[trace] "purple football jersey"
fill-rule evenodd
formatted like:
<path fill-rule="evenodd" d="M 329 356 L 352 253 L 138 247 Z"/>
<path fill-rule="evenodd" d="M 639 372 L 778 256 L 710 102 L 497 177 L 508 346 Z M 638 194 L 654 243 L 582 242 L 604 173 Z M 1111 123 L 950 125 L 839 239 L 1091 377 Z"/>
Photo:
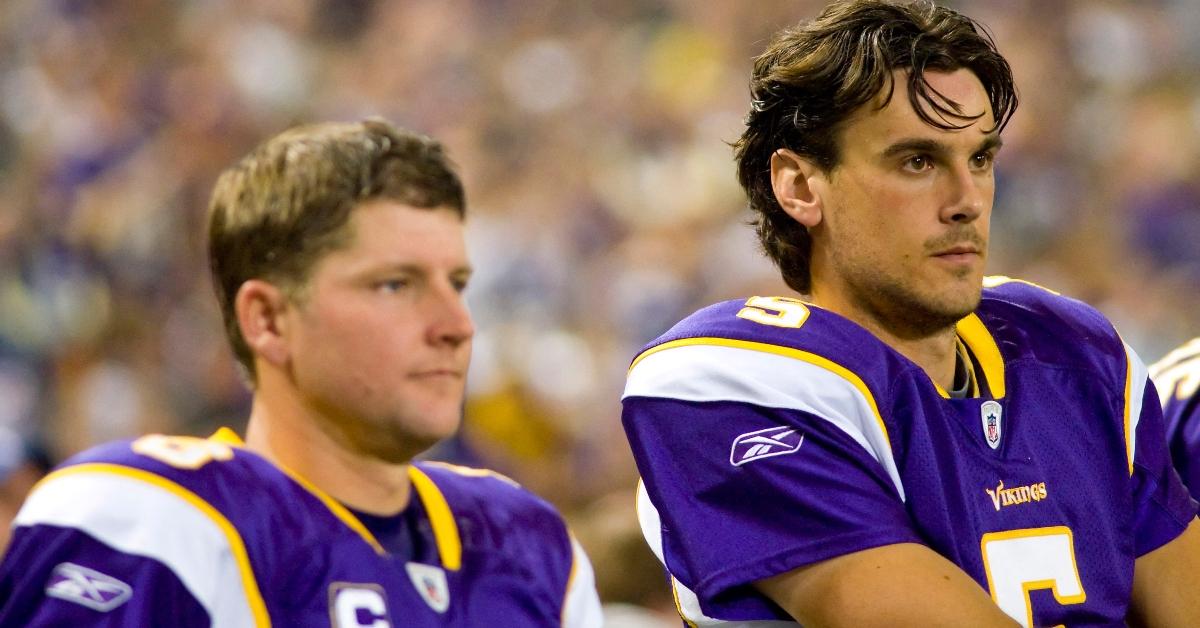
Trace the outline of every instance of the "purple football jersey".
<path fill-rule="evenodd" d="M 16 518 L 13 539 L 0 568 L 0 626 L 319 626 L 384 628 L 390 626 L 599 626 L 601 622 L 590 564 L 553 508 L 506 478 L 489 472 L 435 463 L 416 463 L 410 469 L 415 495 L 405 515 L 410 523 L 403 554 L 390 552 L 354 514 L 317 489 L 228 440 L 154 436 L 98 447 L 68 462 L 37 486 Z"/>
<path fill-rule="evenodd" d="M 787 614 L 753 587 L 752 582 L 844 554 L 894 543 L 922 543 L 950 560 L 979 583 L 1004 612 L 1025 625 L 1122 625 L 1130 599 L 1134 559 L 1177 537 L 1195 515 L 1195 506 L 1171 468 L 1164 443 L 1162 418 L 1144 365 L 1101 315 L 1085 305 L 1027 284 L 991 278 L 978 310 L 956 325 L 961 349 L 973 365 L 972 396 L 952 399 L 922 369 L 846 318 L 793 299 L 770 297 L 720 303 L 692 315 L 643 350 L 629 371 L 622 419 L 644 483 L 639 488 L 639 517 L 648 542 L 668 569 L 683 618 L 693 624 L 790 620 Z"/>
<path fill-rule="evenodd" d="M 1200 499 L 1200 397 L 1197 393 L 1200 388 L 1200 338 L 1196 338 L 1176 349 L 1150 367 L 1151 376 L 1158 390 L 1163 408 L 1169 452 L 1174 465 L 1194 499 Z"/>

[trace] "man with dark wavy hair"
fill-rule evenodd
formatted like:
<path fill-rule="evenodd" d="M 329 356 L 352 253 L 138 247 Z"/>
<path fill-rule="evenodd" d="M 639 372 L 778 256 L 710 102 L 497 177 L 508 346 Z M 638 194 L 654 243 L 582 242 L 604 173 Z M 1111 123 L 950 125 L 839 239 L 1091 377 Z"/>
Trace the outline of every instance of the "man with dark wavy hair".
<path fill-rule="evenodd" d="M 633 362 L 625 389 L 623 420 L 643 481 L 637 494 L 643 532 L 668 570 L 681 615 L 689 626 L 794 621 L 810 626 L 1200 625 L 1200 533 L 1194 504 L 1171 467 L 1163 439 L 1163 420 L 1144 364 L 1095 309 L 1032 284 L 984 274 L 1000 134 L 1018 104 L 1009 67 L 982 26 L 959 13 L 930 4 L 853 0 L 832 3 L 818 18 L 780 33 L 755 63 L 746 129 L 736 147 L 739 178 L 749 197 L 762 245 L 797 296 L 751 297 L 701 309 L 647 346 Z"/>

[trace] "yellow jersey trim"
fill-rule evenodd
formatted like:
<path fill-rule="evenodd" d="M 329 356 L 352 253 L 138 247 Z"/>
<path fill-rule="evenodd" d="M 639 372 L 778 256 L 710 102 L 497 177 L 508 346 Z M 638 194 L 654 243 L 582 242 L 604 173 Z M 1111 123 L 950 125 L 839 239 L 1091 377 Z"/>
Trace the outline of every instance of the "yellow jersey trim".
<path fill-rule="evenodd" d="M 339 502 L 304 478 L 285 466 L 274 461 L 270 462 L 315 497 L 337 518 L 366 541 L 378 555 L 387 555 L 386 551 L 379 542 L 358 518 Z M 237 447 L 244 447 L 244 443 L 234 431 L 226 427 L 222 427 L 208 439 Z"/>
<path fill-rule="evenodd" d="M 843 378 L 855 387 L 866 399 L 885 440 L 890 444 L 890 437 L 873 395 L 861 378 L 845 367 L 819 355 L 801 350 L 764 343 L 715 337 L 697 337 L 677 340 L 661 344 L 648 350 L 637 356 L 630 367 L 630 371 L 645 358 L 655 353 L 669 349 L 687 346 L 718 346 L 742 349 L 778 355 L 810 363 L 825 369 Z"/>
<path fill-rule="evenodd" d="M 521 486 L 518 482 L 503 474 L 489 469 L 471 467 L 440 461 L 422 460 L 422 465 L 439 467 L 460 475 L 467 477 L 488 477 L 502 481 L 518 488 Z"/>
<path fill-rule="evenodd" d="M 225 536 L 237 565 L 243 588 L 256 626 L 267 627 L 272 626 L 265 603 L 253 572 L 243 540 L 235 527 L 226 517 L 210 504 L 194 493 L 180 485 L 154 473 L 122 465 L 106 463 L 85 463 L 52 472 L 40 481 L 39 485 L 67 476 L 94 473 L 115 475 L 131 479 L 158 487 L 182 499 L 214 522 Z"/>
<path fill-rule="evenodd" d="M 1133 381 L 1132 383 L 1132 377 L 1134 369 L 1132 358 L 1127 345 L 1124 348 L 1126 356 L 1126 371 L 1124 391 L 1123 429 L 1129 474 L 1133 476 L 1134 456 L 1131 437 L 1131 410 L 1130 405 Z"/>
<path fill-rule="evenodd" d="M 208 440 L 236 447 L 244 447 L 244 442 L 235 431 L 228 427 L 220 427 L 215 433 L 208 437 Z"/>
<path fill-rule="evenodd" d="M 986 327 L 976 314 L 972 313 L 958 322 L 955 327 L 958 335 L 971 351 L 980 366 L 992 397 L 996 399 L 1001 399 L 1006 395 L 1005 382 L 1005 370 L 1003 358 L 995 341 Z"/>
<path fill-rule="evenodd" d="M 443 567 L 454 572 L 461 568 L 462 553 L 461 542 L 456 523 L 448 503 L 434 482 L 421 470 L 414 465 L 409 465 L 409 474 L 417 493 L 429 516 Z"/>

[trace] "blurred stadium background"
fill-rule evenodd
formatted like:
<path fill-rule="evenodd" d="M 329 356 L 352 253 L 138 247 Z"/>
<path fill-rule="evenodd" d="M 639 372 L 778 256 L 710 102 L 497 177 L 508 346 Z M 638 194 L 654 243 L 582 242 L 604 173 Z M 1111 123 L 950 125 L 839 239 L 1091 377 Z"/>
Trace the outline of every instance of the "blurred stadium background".
<path fill-rule="evenodd" d="M 379 115 L 442 140 L 466 176 L 470 245 L 477 273 L 468 295 L 479 331 L 462 436 L 434 452 L 435 457 L 500 469 L 554 502 L 569 516 L 594 559 L 605 599 L 669 612 L 671 601 L 633 526 L 632 488 L 637 479 L 618 419 L 624 370 L 638 347 L 699 306 L 717 300 L 786 290 L 755 244 L 727 144 L 739 135 L 751 62 L 774 30 L 815 14 L 824 3 L 812 0 L 613 0 L 585 2 L 534 0 L 3 0 L 0 4 L 0 433 L 0 476 L 18 456 L 13 434 L 58 460 L 97 442 L 151 431 L 205 435 L 221 424 L 242 428 L 249 397 L 232 365 L 209 289 L 202 239 L 206 195 L 219 170 L 264 138 L 298 122 Z M 1200 0 L 966 0 L 948 3 L 987 23 L 1014 67 L 1022 100 L 999 163 L 990 272 L 1029 279 L 1100 306 L 1148 361 L 1200 328 Z"/>

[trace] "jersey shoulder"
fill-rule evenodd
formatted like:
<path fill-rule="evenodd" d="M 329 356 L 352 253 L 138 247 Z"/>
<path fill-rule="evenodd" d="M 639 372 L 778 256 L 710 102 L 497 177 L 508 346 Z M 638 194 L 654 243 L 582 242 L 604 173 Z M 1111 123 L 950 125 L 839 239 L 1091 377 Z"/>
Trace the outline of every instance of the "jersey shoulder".
<path fill-rule="evenodd" d="M 449 545 L 461 545 L 461 563 L 500 564 L 523 571 L 531 584 L 535 583 L 553 600 L 567 589 L 579 563 L 577 544 L 573 541 L 564 521 L 551 504 L 530 492 L 508 477 L 493 471 L 437 462 L 414 462 L 411 474 L 418 497 L 423 503 L 435 535 L 444 546 L 444 539 L 457 539 Z"/>
<path fill-rule="evenodd" d="M 697 340 L 714 339 L 755 343 L 822 352 L 831 348 L 841 349 L 848 343 L 882 344 L 863 328 L 840 316 L 794 297 L 777 296 L 755 297 L 725 301 L 701 309 L 682 320 L 661 336 L 647 345 L 642 352 L 667 344 Z"/>
<path fill-rule="evenodd" d="M 216 511 L 239 519 L 256 518 L 280 509 L 292 509 L 302 505 L 294 502 L 295 495 L 305 492 L 303 488 L 279 468 L 257 454 L 242 447 L 213 438 L 152 434 L 131 440 L 117 441 L 92 448 L 68 460 L 47 477 L 46 481 L 69 481 L 75 478 L 108 477 L 143 483 L 173 494 L 188 502 L 202 502 Z"/>
<path fill-rule="evenodd" d="M 414 462 L 416 488 L 422 499 L 428 503 L 429 485 L 422 486 L 420 478 L 424 475 L 442 497 L 456 518 L 469 520 L 472 524 L 505 536 L 526 535 L 536 538 L 543 542 L 552 541 L 558 542 L 566 539 L 566 526 L 562 518 L 554 507 L 510 478 L 494 471 L 433 461 Z"/>
<path fill-rule="evenodd" d="M 16 522 L 28 526 L 41 524 L 78 529 L 100 539 L 110 538 L 113 546 L 138 551 L 136 531 L 154 534 L 169 532 L 171 536 L 204 538 L 227 551 L 272 554 L 277 548 L 280 530 L 286 530 L 293 541 L 320 536 L 325 529 L 337 530 L 339 525 L 321 499 L 264 458 L 241 447 L 214 440 L 187 436 L 148 435 L 137 439 L 106 443 L 73 457 L 50 473 L 33 489 Z"/>
<path fill-rule="evenodd" d="M 1008 361 L 1020 359 L 1033 359 L 1043 363 L 1069 368 L 1078 367 L 1109 372 L 1123 379 L 1130 352 L 1110 321 L 1095 308 L 1081 301 L 1064 296 L 1052 290 L 1021 280 L 998 276 L 985 278 L 983 294 L 977 313 L 994 337 Z"/>
<path fill-rule="evenodd" d="M 258 579 L 294 563 L 301 539 L 312 537 L 311 515 L 302 514 L 312 501 L 276 467 L 249 451 L 212 440 L 188 437 L 153 435 L 130 441 L 120 441 L 96 447 L 69 460 L 46 477 L 33 489 L 14 521 L 14 546 L 48 548 L 29 560 L 6 563 L 6 569 L 23 569 L 44 579 L 53 577 L 50 570 L 74 564 L 122 566 L 122 572 L 135 590 L 135 600 L 156 589 L 135 584 L 159 572 L 176 580 L 218 625 L 259 625 L 268 612 Z M 129 603 L 129 613 L 146 605 Z"/>
<path fill-rule="evenodd" d="M 897 425 L 890 410 L 898 387 L 915 381 L 927 395 L 939 394 L 926 374 L 864 328 L 836 314 L 789 297 L 753 297 L 747 300 L 723 302 L 695 313 L 642 351 L 629 370 L 623 395 L 622 420 L 640 466 L 679 439 L 695 439 L 696 413 L 718 409 L 729 425 L 760 426 L 737 436 L 734 441 L 756 444 L 767 429 L 780 429 L 784 438 L 799 439 L 795 424 L 818 423 L 841 432 L 850 439 L 838 441 L 858 455 L 860 448 L 891 469 L 891 435 Z M 761 449 L 746 449 L 742 458 Z"/>
<path fill-rule="evenodd" d="M 644 347 L 631 365 L 630 376 L 634 377 L 640 364 L 655 354 L 682 348 L 691 348 L 686 352 L 677 352 L 674 356 L 691 370 L 698 368 L 722 378 L 745 379 L 756 378 L 756 371 L 777 369 L 782 363 L 806 370 L 813 368 L 828 371 L 863 384 L 872 389 L 881 390 L 901 371 L 916 369 L 913 365 L 862 327 L 839 315 L 792 297 L 756 297 L 727 301 L 699 310 Z M 734 361 L 694 359 L 681 353 L 738 356 Z"/>

